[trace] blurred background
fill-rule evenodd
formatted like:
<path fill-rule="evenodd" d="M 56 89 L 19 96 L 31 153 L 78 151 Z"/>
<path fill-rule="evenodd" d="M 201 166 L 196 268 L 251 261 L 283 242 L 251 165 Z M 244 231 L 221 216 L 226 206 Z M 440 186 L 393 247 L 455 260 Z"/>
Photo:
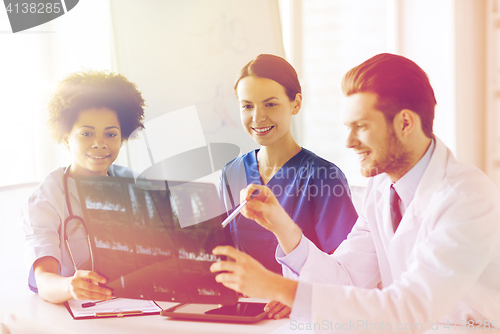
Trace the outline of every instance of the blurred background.
<path fill-rule="evenodd" d="M 235 143 L 243 154 L 255 146 L 241 128 L 237 102 L 232 87 L 238 69 L 259 53 L 273 53 L 284 56 L 297 70 L 303 87 L 304 105 L 294 121 L 294 134 L 300 144 L 336 164 L 343 170 L 351 185 L 363 185 L 367 182 L 359 173 L 357 158 L 344 146 L 345 130 L 342 124 L 342 96 L 339 83 L 345 72 L 377 53 L 390 52 L 409 57 L 426 71 L 435 90 L 438 103 L 434 131 L 462 161 L 476 165 L 500 185 L 500 91 L 498 83 L 500 76 L 500 0 L 217 0 L 85 0 L 61 17 L 34 28 L 13 34 L 5 11 L 0 10 L 0 72 L 1 112 L 4 128 L 0 135 L 4 157 L 0 172 L 0 187 L 41 181 L 52 169 L 70 164 L 67 151 L 51 142 L 46 126 L 46 104 L 58 81 L 68 73 L 86 68 L 105 69 L 121 73 L 138 86 L 147 101 L 146 122 L 192 104 L 196 107 L 206 141 Z M 132 165 L 125 146 L 118 161 L 121 165 Z M 167 145 L 182 133 L 169 133 L 162 141 Z"/>
<path fill-rule="evenodd" d="M 232 89 L 237 70 L 260 53 L 274 53 L 285 57 L 297 70 L 303 89 L 304 105 L 293 121 L 293 132 L 299 144 L 338 165 L 344 171 L 351 186 L 364 186 L 367 180 L 360 176 L 357 157 L 344 146 L 346 134 L 342 121 L 342 95 L 339 82 L 346 71 L 378 53 L 389 52 L 409 57 L 427 72 L 438 101 L 434 130 L 461 161 L 475 165 L 486 173 L 500 187 L 500 0 L 135 0 L 81 0 L 73 9 L 57 19 L 24 31 L 13 34 L 6 11 L 0 8 L 0 119 L 3 126 L 0 136 L 2 154 L 0 172 L 0 254 L 17 254 L 15 258 L 0 255 L 0 265 L 8 275 L 0 275 L 0 292 L 16 291 L 9 283 L 26 288 L 26 269 L 20 258 L 23 234 L 18 225 L 20 208 L 37 184 L 52 170 L 71 163 L 67 151 L 52 142 L 46 127 L 46 105 L 58 81 L 71 72 L 84 69 L 107 70 L 121 73 L 138 85 L 146 101 L 146 128 L 161 130 L 147 135 L 164 151 L 185 144 L 185 150 L 212 143 L 232 143 L 244 154 L 256 146 L 240 126 L 238 103 Z M 195 116 L 163 132 L 160 124 L 169 124 L 169 116 L 180 110 L 197 110 Z M 142 162 L 145 153 L 135 157 L 129 146 L 124 146 L 116 163 L 134 167 L 134 162 Z M 213 169 L 205 179 L 217 183 L 218 171 Z M 162 152 L 163 157 L 173 156 L 168 152 Z M 196 137 L 196 144 L 188 142 Z"/>

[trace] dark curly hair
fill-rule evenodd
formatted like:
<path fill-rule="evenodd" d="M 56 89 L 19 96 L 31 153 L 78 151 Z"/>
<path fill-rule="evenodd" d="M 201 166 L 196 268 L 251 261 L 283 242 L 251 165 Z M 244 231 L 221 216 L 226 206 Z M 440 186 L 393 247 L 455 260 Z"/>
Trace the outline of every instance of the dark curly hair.
<path fill-rule="evenodd" d="M 70 132 L 81 111 L 96 108 L 107 108 L 116 112 L 121 128 L 121 135 L 123 140 L 127 140 L 135 129 L 143 127 L 145 101 L 134 83 L 130 82 L 122 75 L 104 71 L 85 70 L 72 73 L 60 81 L 53 95 L 48 104 L 49 117 L 48 124 L 56 143 L 62 143 L 64 135 Z"/>

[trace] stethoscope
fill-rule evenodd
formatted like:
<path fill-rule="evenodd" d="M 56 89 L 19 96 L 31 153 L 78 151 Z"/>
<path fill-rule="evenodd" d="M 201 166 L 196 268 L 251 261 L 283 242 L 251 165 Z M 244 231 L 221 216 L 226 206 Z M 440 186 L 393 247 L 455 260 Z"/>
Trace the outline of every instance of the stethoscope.
<path fill-rule="evenodd" d="M 91 261 L 91 270 L 94 271 L 94 261 L 92 249 L 90 241 L 90 237 L 87 230 L 86 225 L 83 218 L 79 216 L 74 215 L 71 207 L 69 194 L 68 187 L 68 182 L 69 172 L 71 165 L 66 168 L 63 178 L 63 183 L 65 195 L 65 200 L 69 215 L 64 221 L 63 234 L 64 240 L 74 267 L 75 272 L 78 270 L 71 249 L 68 238 L 67 230 L 67 226 L 70 221 L 75 220 L 79 222 L 83 228 L 87 237 L 87 241 L 89 249 Z"/>

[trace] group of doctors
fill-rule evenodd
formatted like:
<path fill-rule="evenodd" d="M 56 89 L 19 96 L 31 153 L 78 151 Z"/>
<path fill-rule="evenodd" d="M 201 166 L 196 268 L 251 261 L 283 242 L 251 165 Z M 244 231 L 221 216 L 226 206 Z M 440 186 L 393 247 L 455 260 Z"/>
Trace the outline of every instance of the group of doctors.
<path fill-rule="evenodd" d="M 248 200 L 246 207 L 229 225 L 234 246 L 218 246 L 213 252 L 236 260 L 216 262 L 211 267 L 218 282 L 245 295 L 272 300 L 266 307 L 269 317 L 280 318 L 286 316 L 305 322 L 411 324 L 419 323 L 414 332 L 424 331 L 430 321 L 494 329 L 500 325 L 500 192 L 478 168 L 459 163 L 448 148 L 433 133 L 432 127 L 436 102 L 433 90 L 424 71 L 409 59 L 394 54 L 378 54 L 352 69 L 344 76 L 342 87 L 347 103 L 343 121 L 349 131 L 346 146 L 358 154 L 362 174 L 370 178 L 360 211 L 356 212 L 350 198 L 349 186 L 343 173 L 336 165 L 299 146 L 291 134 L 291 119 L 300 111 L 302 100 L 300 83 L 293 67 L 281 57 L 262 54 L 240 69 L 234 89 L 239 102 L 243 128 L 260 147 L 231 161 L 223 168 L 218 190 L 229 214 L 243 200 Z M 26 233 L 27 259 L 30 267 L 29 286 L 45 300 L 57 303 L 73 298 L 106 300 L 112 298 L 112 292 L 104 286 L 106 279 L 92 270 L 93 260 L 86 233 L 78 228 L 81 210 L 73 176 L 78 175 L 131 176 L 131 170 L 113 164 L 122 144 L 137 127 L 143 127 L 144 101 L 136 86 L 121 75 L 105 72 L 86 71 L 71 74 L 61 82 L 49 104 L 49 124 L 56 142 L 64 144 L 72 154 L 72 165 L 52 171 L 28 200 L 22 211 L 22 226 Z"/>

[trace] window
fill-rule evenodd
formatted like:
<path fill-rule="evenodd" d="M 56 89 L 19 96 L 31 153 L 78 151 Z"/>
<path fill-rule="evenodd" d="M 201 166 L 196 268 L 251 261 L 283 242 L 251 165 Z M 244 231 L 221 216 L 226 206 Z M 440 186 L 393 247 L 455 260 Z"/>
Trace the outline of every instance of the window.
<path fill-rule="evenodd" d="M 303 106 L 295 125 L 297 129 L 296 138 L 300 145 L 339 166 L 346 175 L 351 185 L 365 185 L 368 180 L 359 174 L 359 163 L 356 156 L 344 146 L 347 133 L 342 122 L 342 104 L 341 79 L 348 70 L 376 54 L 388 51 L 388 7 L 388 0 L 361 0 L 353 1 L 333 0 L 329 1 L 315 0 L 301 1 L 301 10 L 294 12 L 301 16 L 298 20 L 301 27 L 298 39 L 302 41 L 301 54 L 291 61 L 299 72 L 303 93 Z M 285 17 L 283 30 L 287 59 L 293 52 L 286 42 L 293 24 L 288 25 Z M 286 4 L 282 2 L 282 10 Z"/>

